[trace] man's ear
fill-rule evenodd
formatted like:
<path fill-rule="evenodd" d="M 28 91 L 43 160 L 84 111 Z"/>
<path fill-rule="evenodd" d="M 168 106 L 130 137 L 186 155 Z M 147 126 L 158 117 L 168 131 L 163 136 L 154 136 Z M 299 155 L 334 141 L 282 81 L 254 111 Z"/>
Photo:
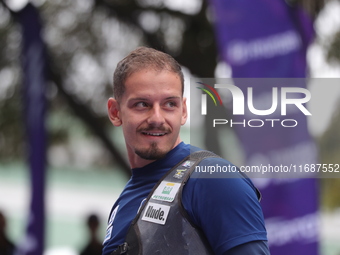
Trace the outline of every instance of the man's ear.
<path fill-rule="evenodd" d="M 122 123 L 121 119 L 120 119 L 119 104 L 116 99 L 112 98 L 109 98 L 107 105 L 108 109 L 108 115 L 110 120 L 114 126 L 120 126 Z"/>
<path fill-rule="evenodd" d="M 182 116 L 181 125 L 184 125 L 186 123 L 188 116 L 186 101 L 186 98 L 183 98 L 183 109 Z"/>

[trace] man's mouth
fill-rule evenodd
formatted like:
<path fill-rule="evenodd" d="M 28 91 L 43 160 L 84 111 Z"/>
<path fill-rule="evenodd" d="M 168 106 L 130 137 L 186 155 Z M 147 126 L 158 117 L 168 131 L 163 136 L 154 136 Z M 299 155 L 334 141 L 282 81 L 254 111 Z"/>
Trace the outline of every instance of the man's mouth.
<path fill-rule="evenodd" d="M 162 136 L 166 135 L 166 133 L 152 132 L 142 132 L 142 134 L 152 136 Z"/>

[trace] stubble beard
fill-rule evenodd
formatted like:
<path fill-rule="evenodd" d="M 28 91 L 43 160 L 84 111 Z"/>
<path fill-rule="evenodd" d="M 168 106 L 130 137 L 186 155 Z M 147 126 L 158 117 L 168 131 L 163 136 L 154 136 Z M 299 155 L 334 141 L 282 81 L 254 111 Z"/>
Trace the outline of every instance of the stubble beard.
<path fill-rule="evenodd" d="M 150 147 L 145 149 L 140 149 L 136 148 L 135 151 L 136 154 L 140 157 L 146 160 L 157 160 L 163 158 L 168 153 L 160 150 L 156 142 L 152 142 L 154 143 L 151 143 Z"/>
<path fill-rule="evenodd" d="M 148 148 L 135 148 L 135 153 L 141 158 L 147 160 L 157 160 L 163 158 L 170 151 L 162 150 L 160 149 L 157 142 L 152 142 Z M 141 128 L 136 131 L 141 132 L 145 132 L 160 131 L 168 134 L 172 133 L 170 129 L 163 126 L 159 126 L 159 127 L 153 125 L 149 125 L 149 126 L 145 128 Z"/>

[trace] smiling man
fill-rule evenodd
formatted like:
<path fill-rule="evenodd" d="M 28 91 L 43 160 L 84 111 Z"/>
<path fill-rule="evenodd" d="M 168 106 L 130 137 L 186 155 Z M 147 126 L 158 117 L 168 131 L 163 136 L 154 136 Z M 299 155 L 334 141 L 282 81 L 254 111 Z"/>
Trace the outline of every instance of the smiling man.
<path fill-rule="evenodd" d="M 207 166 L 211 165 L 230 166 L 230 162 L 210 153 L 182 142 L 179 135 L 180 129 L 187 119 L 186 99 L 183 98 L 184 80 L 180 65 L 169 55 L 151 48 L 139 47 L 119 62 L 114 74 L 114 98 L 108 99 L 108 114 L 113 125 L 122 128 L 132 172 L 132 176 L 118 199 L 112 207 L 104 242 L 103 255 L 126 254 L 130 255 L 139 254 L 151 255 L 156 254 L 190 254 L 194 255 L 217 254 L 226 255 L 269 254 L 262 212 L 258 199 L 258 193 L 251 181 L 240 173 L 232 173 L 228 176 L 216 176 L 216 178 L 205 178 L 201 174 L 192 172 L 195 166 Z"/>
<path fill-rule="evenodd" d="M 141 167 L 147 164 L 152 160 L 156 160 L 162 158 L 172 149 L 180 143 L 179 133 L 181 125 L 185 124 L 187 117 L 187 113 L 185 100 L 182 96 L 182 83 L 180 77 L 170 70 L 156 70 L 160 67 L 155 67 L 152 69 L 144 69 L 134 72 L 126 79 L 125 83 L 124 94 L 115 96 L 117 99 L 110 98 L 108 102 L 109 116 L 114 126 L 122 126 L 127 148 L 130 163 L 132 168 Z"/>

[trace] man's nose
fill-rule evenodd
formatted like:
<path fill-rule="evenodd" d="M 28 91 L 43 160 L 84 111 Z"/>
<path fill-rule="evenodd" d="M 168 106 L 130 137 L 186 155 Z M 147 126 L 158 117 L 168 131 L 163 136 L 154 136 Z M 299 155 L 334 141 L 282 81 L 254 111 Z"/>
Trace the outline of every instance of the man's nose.
<path fill-rule="evenodd" d="M 149 117 L 148 117 L 147 121 L 149 125 L 158 126 L 163 125 L 165 121 L 161 107 L 158 105 L 154 105 L 150 111 L 149 113 L 150 113 Z"/>

